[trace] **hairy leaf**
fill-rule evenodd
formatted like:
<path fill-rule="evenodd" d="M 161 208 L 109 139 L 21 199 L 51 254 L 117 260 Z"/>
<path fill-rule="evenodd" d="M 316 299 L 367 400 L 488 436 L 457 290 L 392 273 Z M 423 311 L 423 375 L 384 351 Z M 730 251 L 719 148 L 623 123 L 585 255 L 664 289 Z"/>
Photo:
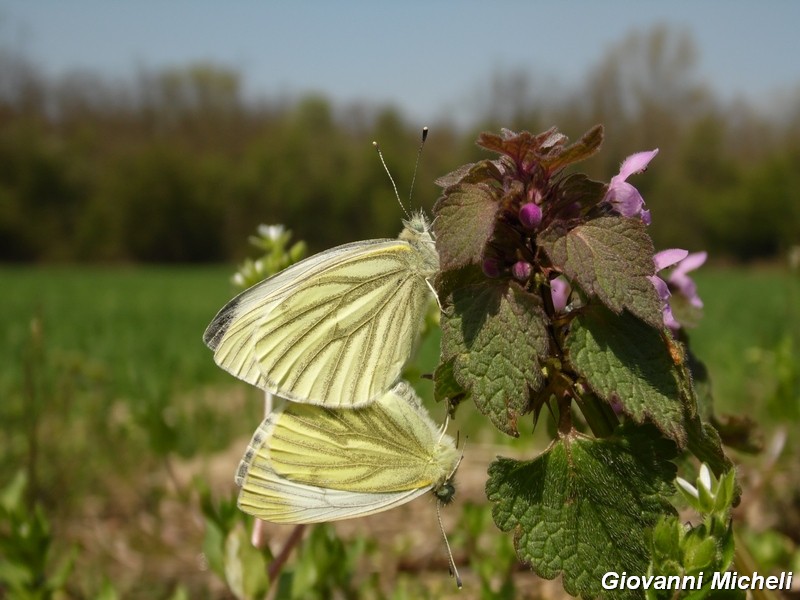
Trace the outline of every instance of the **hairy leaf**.
<path fill-rule="evenodd" d="M 645 574 L 649 559 L 647 529 L 655 525 L 662 516 L 676 513 L 669 502 L 676 470 L 670 460 L 677 454 L 674 444 L 662 438 L 650 427 L 622 430 L 620 435 L 598 440 L 575 435 L 565 437 L 554 443 L 547 452 L 532 461 L 523 462 L 504 458 L 497 459 L 490 467 L 486 490 L 488 499 L 494 503 L 493 516 L 498 527 L 505 531 L 513 530 L 518 557 L 542 577 L 552 579 L 561 575 L 566 592 L 586 598 L 609 597 L 601 586 L 602 576 L 608 572 Z M 614 598 L 640 598 L 640 591 L 618 591 Z"/>
<path fill-rule="evenodd" d="M 527 131 L 517 132 L 503 130 L 501 135 L 490 133 L 483 133 L 479 136 L 478 144 L 485 148 L 499 153 L 509 158 L 516 166 L 519 173 L 530 172 L 535 167 L 550 176 L 566 166 L 585 159 L 594 154 L 599 148 L 603 139 L 603 127 L 598 125 L 590 129 L 580 140 L 566 147 L 567 137 L 554 128 L 535 135 Z"/>
<path fill-rule="evenodd" d="M 433 227 L 442 270 L 448 270 L 481 263 L 485 245 L 493 233 L 496 215 L 499 207 L 492 189 L 484 184 L 469 184 L 465 183 L 449 188 L 444 195 L 438 200 L 434 210 L 436 216 Z"/>
<path fill-rule="evenodd" d="M 434 398 L 438 402 L 447 400 L 453 406 L 457 405 L 463 398 L 465 391 L 458 383 L 455 379 L 453 372 L 453 367 L 454 359 L 441 362 L 437 367 L 434 373 Z"/>
<path fill-rule="evenodd" d="M 517 167 L 521 171 L 525 171 L 535 164 L 540 164 L 545 157 L 559 156 L 568 138 L 554 127 L 544 132 L 535 135 L 525 131 L 519 133 L 504 129 L 501 135 L 485 132 L 478 137 L 478 145 L 508 157 Z"/>
<path fill-rule="evenodd" d="M 517 417 L 527 411 L 530 393 L 541 386 L 543 378 L 539 362 L 548 353 L 548 336 L 541 298 L 526 292 L 514 282 L 492 282 L 462 287 L 452 291 L 442 318 L 442 362 L 453 360 L 453 374 L 457 383 L 471 395 L 480 411 L 487 416 L 502 432 L 517 436 Z"/>
<path fill-rule="evenodd" d="M 554 198 L 554 202 L 561 205 L 573 205 L 576 203 L 583 207 L 591 208 L 597 205 L 603 197 L 606 187 L 604 183 L 590 179 L 585 175 L 581 173 L 573 173 L 562 179 L 558 185 L 556 198 Z"/>
<path fill-rule="evenodd" d="M 569 359 L 575 369 L 585 380 L 597 396 L 609 403 L 618 402 L 624 413 L 640 424 L 649 419 L 666 436 L 673 440 L 682 448 L 686 445 L 686 432 L 684 428 L 684 416 L 694 403 L 693 397 L 682 378 L 683 373 L 675 363 L 659 332 L 626 312 L 616 315 L 600 305 L 592 305 L 574 319 L 565 343 Z"/>
<path fill-rule="evenodd" d="M 603 140 L 603 129 L 602 125 L 596 125 L 582 136 L 581 139 L 566 148 L 555 157 L 545 162 L 546 166 L 551 173 L 569 165 L 586 159 L 593 155 L 598 151 Z"/>
<path fill-rule="evenodd" d="M 479 162 L 464 165 L 453 171 L 435 180 L 435 184 L 443 188 L 449 188 L 460 183 L 501 182 L 503 177 L 499 165 L 498 161 L 483 160 Z"/>
<path fill-rule="evenodd" d="M 561 270 L 588 294 L 596 297 L 618 315 L 625 309 L 658 329 L 662 326 L 662 304 L 654 287 L 648 277 L 655 274 L 653 243 L 640 220 L 620 217 L 601 217 L 566 231 L 556 222 L 538 237 L 538 243 L 545 251 L 555 267 Z"/>

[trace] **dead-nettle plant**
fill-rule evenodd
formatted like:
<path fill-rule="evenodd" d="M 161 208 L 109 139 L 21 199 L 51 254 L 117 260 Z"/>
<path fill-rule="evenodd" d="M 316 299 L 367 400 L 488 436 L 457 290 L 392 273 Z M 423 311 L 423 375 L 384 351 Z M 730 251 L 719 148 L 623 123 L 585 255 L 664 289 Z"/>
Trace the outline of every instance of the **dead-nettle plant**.
<path fill-rule="evenodd" d="M 651 216 L 630 178 L 645 169 L 658 150 L 631 155 L 607 185 L 567 168 L 597 152 L 604 132 L 598 125 L 572 145 L 555 128 L 537 135 L 507 131 L 481 134 L 477 143 L 500 157 L 464 166 L 436 182 L 445 189 L 435 208 L 434 230 L 441 266 L 435 285 L 442 311 L 441 361 L 434 375 L 435 396 L 455 407 L 469 399 L 502 433 L 518 437 L 525 414 L 536 424 L 543 415 L 554 418 L 556 435 L 545 451 L 529 461 L 498 457 L 489 467 L 486 491 L 497 527 L 513 533 L 518 558 L 545 579 L 560 576 L 568 593 L 590 597 L 607 594 L 601 584 L 606 573 L 681 575 L 728 568 L 733 538 L 725 527 L 702 537 L 708 551 L 702 560 L 681 560 L 688 550 L 679 546 L 692 536 L 677 536 L 666 551 L 663 539 L 655 561 L 652 531 L 662 522 L 683 531 L 674 517 L 676 461 L 693 455 L 725 483 L 716 512 L 725 519 L 737 497 L 731 461 L 725 456 L 706 389 L 693 379 L 703 367 L 691 354 L 681 324 L 696 319 L 702 304 L 687 272 L 703 263 L 706 254 L 674 249 L 656 253 L 648 231 Z M 676 558 L 664 570 L 664 553 Z M 673 266 L 669 275 L 660 276 L 658 271 Z M 643 591 L 616 591 L 622 597 Z"/>
<path fill-rule="evenodd" d="M 433 282 L 441 311 L 441 360 L 433 375 L 435 396 L 453 411 L 468 399 L 502 432 L 513 437 L 536 426 L 541 418 L 552 419 L 554 438 L 546 450 L 528 461 L 498 457 L 489 468 L 486 490 L 495 523 L 503 531 L 513 531 L 517 557 L 545 579 L 561 576 L 566 592 L 584 597 L 647 598 L 704 597 L 713 579 L 710 573 L 726 571 L 735 561 L 730 512 L 739 494 L 732 465 L 723 452 L 722 441 L 752 451 L 751 423 L 740 419 L 719 420 L 714 414 L 704 366 L 690 351 L 685 330 L 701 317 L 702 302 L 688 273 L 705 262 L 705 253 L 671 249 L 656 253 L 647 230 L 651 218 L 637 189 L 628 180 L 645 169 L 658 150 L 631 155 L 607 185 L 567 168 L 597 152 L 603 138 L 600 125 L 571 145 L 555 128 L 538 135 L 506 131 L 482 134 L 477 143 L 500 157 L 464 166 L 437 181 L 445 190 L 436 205 L 433 227 L 441 269 Z M 288 248 L 291 233 L 278 226 L 262 226 L 252 242 L 264 252 L 260 260 L 246 262 L 234 278 L 236 285 L 247 286 L 296 262 L 305 250 L 301 243 Z M 301 540 L 300 525 L 269 567 L 269 579 L 276 579 L 291 548 Z M 241 556 L 227 552 L 225 573 L 245 573 Z M 696 512 L 694 526 L 679 519 L 673 501 Z M 689 576 L 701 590 L 677 591 L 672 581 Z M 232 530 L 215 538 L 236 549 L 241 532 Z M 696 486 L 677 476 L 678 466 Z M 740 597 L 744 592 L 731 590 L 729 597 Z"/>

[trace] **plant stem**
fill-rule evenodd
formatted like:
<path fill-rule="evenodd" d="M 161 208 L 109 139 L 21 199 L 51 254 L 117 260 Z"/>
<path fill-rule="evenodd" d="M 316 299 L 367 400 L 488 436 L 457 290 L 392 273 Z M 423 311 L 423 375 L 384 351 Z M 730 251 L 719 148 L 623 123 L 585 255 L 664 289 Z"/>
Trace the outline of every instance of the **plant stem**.
<path fill-rule="evenodd" d="M 267 599 L 272 598 L 278 588 L 275 584 L 285 563 L 286 563 L 291 552 L 300 541 L 307 526 L 304 523 L 296 526 L 286 541 L 278 554 L 270 564 L 268 568 L 269 587 L 269 591 L 266 597 Z"/>

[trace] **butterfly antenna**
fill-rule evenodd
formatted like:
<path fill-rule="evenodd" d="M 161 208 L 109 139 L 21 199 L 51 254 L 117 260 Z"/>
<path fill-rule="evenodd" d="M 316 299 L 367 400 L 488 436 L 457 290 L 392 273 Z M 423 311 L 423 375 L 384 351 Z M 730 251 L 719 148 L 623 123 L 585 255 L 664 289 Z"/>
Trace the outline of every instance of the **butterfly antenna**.
<path fill-rule="evenodd" d="M 411 201 L 416 178 L 418 168 L 420 161 L 422 151 L 426 140 L 428 135 L 428 128 L 426 125 L 422 130 L 421 140 L 418 148 L 412 180 L 409 192 L 409 206 L 411 206 Z"/>
<path fill-rule="evenodd" d="M 458 589 L 462 589 L 463 585 L 454 560 L 447 536 L 444 529 L 441 517 L 441 502 L 437 502 L 437 518 L 447 550 L 449 561 L 449 568 L 450 576 L 455 578 Z"/>
<path fill-rule="evenodd" d="M 407 218 L 410 218 L 408 213 L 400 198 L 396 184 L 389 170 L 377 141 L 373 141 L 373 145 L 375 148 L 386 172 L 390 180 L 394 190 L 395 196 L 400 206 Z"/>

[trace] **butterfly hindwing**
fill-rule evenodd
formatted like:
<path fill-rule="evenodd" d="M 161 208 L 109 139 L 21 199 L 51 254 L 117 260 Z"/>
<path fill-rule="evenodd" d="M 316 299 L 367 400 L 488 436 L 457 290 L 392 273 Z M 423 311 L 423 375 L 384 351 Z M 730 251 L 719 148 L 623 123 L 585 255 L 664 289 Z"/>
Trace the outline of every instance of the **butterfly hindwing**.
<path fill-rule="evenodd" d="M 434 424 L 408 384 L 401 382 L 374 403 L 358 409 L 335 409 L 288 403 L 267 417 L 255 434 L 239 468 L 236 482 L 242 487 L 239 503 L 243 510 L 266 520 L 280 522 L 312 522 L 347 518 L 384 510 L 408 501 L 431 489 L 438 489 L 449 479 L 458 461 L 454 440 Z"/>

